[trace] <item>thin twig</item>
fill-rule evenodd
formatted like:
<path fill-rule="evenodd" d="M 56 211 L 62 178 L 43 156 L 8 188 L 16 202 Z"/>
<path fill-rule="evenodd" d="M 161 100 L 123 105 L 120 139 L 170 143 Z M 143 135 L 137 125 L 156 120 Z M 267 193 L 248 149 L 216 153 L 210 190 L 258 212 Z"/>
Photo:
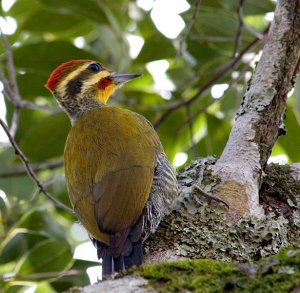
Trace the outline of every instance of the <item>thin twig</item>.
<path fill-rule="evenodd" d="M 10 84 L 12 91 L 14 94 L 14 98 L 16 101 L 20 101 L 21 99 L 20 94 L 19 96 L 19 91 L 17 83 L 16 75 L 14 65 L 13 57 L 13 53 L 10 45 L 6 36 L 0 28 L 1 39 L 5 49 L 7 56 L 7 66 L 9 77 Z"/>
<path fill-rule="evenodd" d="M 7 91 L 7 96 L 10 100 L 13 94 L 11 91 L 10 87 L 10 83 L 9 82 L 3 74 L 4 73 L 0 72 L 0 80 L 2 83 L 5 91 L 6 89 Z"/>
<path fill-rule="evenodd" d="M 255 38 L 252 42 L 247 45 L 235 58 L 229 60 L 229 62 L 224 66 L 222 68 L 214 77 L 203 85 L 194 96 L 193 95 L 190 99 L 181 101 L 175 104 L 172 104 L 161 116 L 154 124 L 154 126 L 156 129 L 175 111 L 187 105 L 191 105 L 193 103 L 200 97 L 209 89 L 220 79 L 224 77 L 228 72 L 231 68 L 232 71 L 234 68 L 239 62 L 244 54 L 246 53 L 257 44 L 260 40 L 261 39 Z"/>
<path fill-rule="evenodd" d="M 18 127 L 21 109 L 25 108 L 29 109 L 46 111 L 50 113 L 54 113 L 58 111 L 58 108 L 54 108 L 50 107 L 37 105 L 34 103 L 28 101 L 24 101 L 21 97 L 19 91 L 14 64 L 13 56 L 13 52 L 8 40 L 6 36 L 3 32 L 0 26 L 0 35 L 7 57 L 7 65 L 9 80 L 6 79 L 4 75 L 0 71 L 0 81 L 3 83 L 4 89 L 3 91 L 6 98 L 12 102 L 14 106 L 14 110 L 10 126 L 10 134 L 13 138 L 17 131 Z"/>
<path fill-rule="evenodd" d="M 68 270 L 70 271 L 60 272 L 46 272 L 31 274 L 25 275 L 21 275 L 13 274 L 4 276 L 0 276 L 0 280 L 7 282 L 9 281 L 20 280 L 34 280 L 45 279 L 60 278 L 66 276 L 77 276 L 82 275 L 82 272 L 77 270 Z"/>
<path fill-rule="evenodd" d="M 193 119 L 190 119 L 191 115 L 192 117 L 191 109 L 190 105 L 187 105 L 186 107 L 187 115 L 189 119 L 187 120 L 190 122 L 188 122 L 190 138 L 191 142 L 191 149 L 194 156 L 195 157 L 197 156 L 196 151 L 196 144 L 194 140 L 194 136 L 193 123 Z"/>
<path fill-rule="evenodd" d="M 38 110 L 44 111 L 53 114 L 61 111 L 62 110 L 58 107 L 51 107 L 42 105 L 38 105 L 32 102 L 21 99 L 19 100 L 15 98 L 15 94 L 12 90 L 9 82 L 1 72 L 0 73 L 0 80 L 2 83 L 4 87 L 3 91 L 5 96 L 8 100 L 12 102 L 15 107 L 18 108 L 18 107 L 22 109 L 25 108 L 25 109 Z"/>
<path fill-rule="evenodd" d="M 20 117 L 20 113 L 21 109 L 20 107 L 16 107 L 15 105 L 12 118 L 11 123 L 10 130 L 10 134 L 14 137 L 15 137 L 17 130 L 19 122 Z"/>
<path fill-rule="evenodd" d="M 216 102 L 220 102 L 224 97 L 227 92 L 231 89 L 234 84 L 235 84 L 243 77 L 250 66 L 251 60 L 250 62 L 246 64 L 242 70 L 240 72 L 238 77 L 234 79 L 231 79 L 229 83 L 228 82 L 228 87 L 224 92 L 222 97 L 218 99 L 212 99 L 211 102 L 205 105 L 196 111 L 196 112 L 189 116 L 187 120 L 183 121 L 183 122 L 177 129 L 178 132 L 181 131 L 184 126 L 191 123 L 191 119 L 193 121 L 195 118 L 207 110 L 208 108 L 209 107 Z"/>
<path fill-rule="evenodd" d="M 14 150 L 16 155 L 20 158 L 24 165 L 28 175 L 29 175 L 37 186 L 40 192 L 41 193 L 42 193 L 51 201 L 57 206 L 72 214 L 73 214 L 73 210 L 67 206 L 57 200 L 50 195 L 45 189 L 43 185 L 33 170 L 27 158 L 23 153 L 10 133 L 8 128 L 4 121 L 0 118 L 0 124 L 5 132 Z"/>
<path fill-rule="evenodd" d="M 191 18 L 182 35 L 182 37 L 179 42 L 179 55 L 182 56 L 183 56 L 184 46 L 186 42 L 187 37 L 192 27 L 195 22 L 200 8 L 201 0 L 196 0 L 195 4 L 195 8 L 193 14 Z"/>
<path fill-rule="evenodd" d="M 257 37 L 257 38 L 262 40 L 264 37 L 265 36 L 261 33 L 257 31 L 252 27 L 248 25 L 246 25 L 245 22 L 243 27 L 250 33 L 254 36 Z"/>
<path fill-rule="evenodd" d="M 53 114 L 63 111 L 58 107 L 51 107 L 42 105 L 38 105 L 29 101 L 21 100 L 20 104 L 17 104 L 23 109 L 39 110 L 47 112 L 51 114 Z"/>
<path fill-rule="evenodd" d="M 226 42 L 224 43 L 234 42 L 235 40 L 235 38 L 231 37 L 215 36 L 197 35 L 191 35 L 189 38 L 192 40 L 197 40 L 207 42 Z"/>
<path fill-rule="evenodd" d="M 36 172 L 46 170 L 53 170 L 62 166 L 63 166 L 63 162 L 62 160 L 58 160 L 58 161 L 47 163 L 35 163 L 31 164 L 31 166 L 34 172 Z M 0 173 L 0 178 L 7 178 L 23 176 L 28 174 L 26 168 L 25 170 L 23 166 L 19 166 L 21 167 L 14 168 L 12 171 Z"/>
<path fill-rule="evenodd" d="M 235 40 L 235 44 L 232 56 L 233 59 L 235 57 L 237 53 L 241 43 L 241 34 L 244 23 L 243 18 L 243 4 L 244 0 L 239 0 L 238 7 L 237 6 L 238 23 L 238 27 Z"/>

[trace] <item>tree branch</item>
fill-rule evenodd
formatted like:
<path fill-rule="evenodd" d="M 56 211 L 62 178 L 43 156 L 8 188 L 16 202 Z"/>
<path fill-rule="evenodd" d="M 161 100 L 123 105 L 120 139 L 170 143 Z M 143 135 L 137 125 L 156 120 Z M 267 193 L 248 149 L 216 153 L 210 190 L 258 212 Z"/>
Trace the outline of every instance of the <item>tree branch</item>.
<path fill-rule="evenodd" d="M 238 23 L 238 27 L 236 35 L 235 44 L 233 52 L 232 57 L 235 57 L 237 53 L 241 43 L 241 34 L 244 23 L 243 20 L 243 6 L 244 0 L 239 0 L 238 7 L 237 6 Z"/>
<path fill-rule="evenodd" d="M 70 271 L 56 272 L 44 272 L 32 274 L 22 275 L 18 275 L 14 274 L 5 276 L 0 276 L 0 280 L 6 282 L 8 282 L 16 280 L 20 280 L 27 281 L 48 279 L 65 277 L 68 276 L 78 276 L 82 275 L 82 271 L 76 270 L 68 270 Z"/>
<path fill-rule="evenodd" d="M 201 0 L 196 0 L 195 4 L 195 8 L 192 16 L 188 24 L 185 29 L 179 42 L 179 52 L 180 56 L 183 56 L 184 52 L 184 46 L 186 42 L 186 39 L 191 29 L 197 18 L 198 13 L 200 8 L 201 2 Z"/>
<path fill-rule="evenodd" d="M 11 47 L 6 36 L 2 31 L 0 27 L 0 29 L 1 39 L 5 49 L 7 56 L 7 66 L 9 77 L 10 85 L 13 96 L 12 96 L 15 100 L 16 102 L 20 102 L 21 100 L 17 83 L 16 75 L 14 66 L 13 55 Z"/>
<path fill-rule="evenodd" d="M 233 78 L 229 81 L 228 86 L 228 88 L 224 91 L 223 96 L 219 99 L 212 99 L 208 104 L 201 107 L 195 112 L 193 114 L 191 113 L 188 118 L 184 121 L 182 123 L 177 129 L 177 131 L 181 131 L 183 127 L 184 127 L 192 121 L 197 117 L 208 109 L 208 107 L 209 107 L 215 103 L 218 102 L 223 99 L 226 93 L 231 89 L 233 85 L 237 84 L 238 81 L 244 76 L 246 71 L 249 70 L 250 64 L 248 63 L 249 64 L 245 64 L 244 68 L 240 71 L 238 76 L 237 78 Z"/>
<path fill-rule="evenodd" d="M 7 57 L 7 65 L 9 80 L 6 79 L 4 75 L 0 71 L 0 80 L 3 84 L 4 88 L 4 95 L 12 102 L 14 106 L 14 110 L 11 122 L 10 129 L 10 134 L 13 138 L 17 131 L 20 115 L 21 109 L 25 108 L 29 109 L 40 110 L 46 111 L 50 113 L 55 113 L 59 111 L 59 108 L 53 108 L 45 106 L 36 105 L 36 104 L 28 101 L 24 101 L 21 97 L 19 91 L 14 64 L 12 48 L 11 47 L 6 36 L 0 28 L 0 35 Z"/>
<path fill-rule="evenodd" d="M 57 200 L 50 195 L 45 189 L 43 185 L 33 170 L 27 158 L 23 153 L 10 133 L 10 132 L 4 121 L 0 118 L 0 124 L 5 132 L 15 152 L 15 153 L 20 159 L 23 163 L 27 172 L 27 173 L 32 179 L 38 188 L 40 193 L 44 194 L 45 196 L 57 206 L 72 214 L 73 214 L 73 210 L 67 206 Z"/>
<path fill-rule="evenodd" d="M 35 163 L 31 164 L 32 170 L 35 172 L 46 170 L 53 170 L 55 169 L 63 166 L 63 162 L 62 160 L 58 160 L 58 161 L 46 163 Z M 21 167 L 15 168 L 12 171 L 0 173 L 0 178 L 9 178 L 14 177 L 23 176 L 28 174 L 26 169 L 25 168 L 20 166 Z"/>
<path fill-rule="evenodd" d="M 40 105 L 38 105 L 29 101 L 24 100 L 20 98 L 20 100 L 16 99 L 15 95 L 10 86 L 9 82 L 1 72 L 0 73 L 0 80 L 3 84 L 4 88 L 3 91 L 5 96 L 14 106 L 16 108 L 24 109 L 39 110 L 47 112 L 51 114 L 57 113 L 61 111 L 63 111 L 58 107 L 52 107 Z"/>
<path fill-rule="evenodd" d="M 258 216 L 262 215 L 263 211 L 259 204 L 259 192 L 262 173 L 278 136 L 278 129 L 282 122 L 283 116 L 285 110 L 287 93 L 291 90 L 295 76 L 296 69 L 300 56 L 300 4 L 298 0 L 279 0 L 276 7 L 275 16 L 260 60 L 255 71 L 251 82 L 245 94 L 236 120 L 225 148 L 220 158 L 212 169 L 214 174 L 221 182 L 214 187 L 214 192 L 225 199 L 231 207 L 231 217 L 237 219 L 243 214 L 248 213 Z"/>
<path fill-rule="evenodd" d="M 161 116 L 154 124 L 154 126 L 156 129 L 175 111 L 181 108 L 192 104 L 208 90 L 219 80 L 225 76 L 229 73 L 229 70 L 233 70 L 235 67 L 239 62 L 245 53 L 246 53 L 251 49 L 259 42 L 261 41 L 260 39 L 256 38 L 252 41 L 252 42 L 247 45 L 236 57 L 232 59 L 220 69 L 218 73 L 210 80 L 203 85 L 194 96 L 187 100 L 184 100 L 170 106 Z M 268 29 L 268 27 L 265 32 L 266 33 Z"/>

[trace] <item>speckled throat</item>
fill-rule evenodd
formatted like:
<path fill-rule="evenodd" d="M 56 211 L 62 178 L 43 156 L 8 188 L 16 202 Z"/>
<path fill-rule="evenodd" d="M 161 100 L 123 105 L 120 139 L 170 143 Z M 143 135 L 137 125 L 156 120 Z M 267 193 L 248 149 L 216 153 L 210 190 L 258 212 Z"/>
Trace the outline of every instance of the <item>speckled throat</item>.
<path fill-rule="evenodd" d="M 96 93 L 92 90 L 85 90 L 84 93 L 81 93 L 82 88 L 81 86 L 81 90 L 74 94 L 74 90 L 65 91 L 65 94 L 58 91 L 53 91 L 54 96 L 60 106 L 67 114 L 70 118 L 73 125 L 79 117 L 86 112 L 95 108 L 101 107 L 105 105 L 98 102 L 95 98 Z"/>

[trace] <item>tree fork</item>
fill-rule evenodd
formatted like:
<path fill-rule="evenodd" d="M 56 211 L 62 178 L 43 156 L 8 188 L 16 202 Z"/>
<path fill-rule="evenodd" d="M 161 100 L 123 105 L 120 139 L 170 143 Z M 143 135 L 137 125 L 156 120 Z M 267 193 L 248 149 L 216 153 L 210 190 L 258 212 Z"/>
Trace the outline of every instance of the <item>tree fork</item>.
<path fill-rule="evenodd" d="M 294 80 L 299 71 L 300 49 L 300 1 L 278 0 L 274 17 L 261 58 L 258 63 L 248 88 L 245 94 L 237 117 L 224 150 L 220 158 L 211 169 L 214 175 L 220 179 L 218 184 L 213 187 L 213 193 L 223 198 L 230 205 L 229 220 L 235 221 L 245 214 L 249 214 L 259 217 L 265 213 L 259 204 L 259 193 L 263 171 L 278 136 L 286 105 L 286 98 L 293 85 Z"/>

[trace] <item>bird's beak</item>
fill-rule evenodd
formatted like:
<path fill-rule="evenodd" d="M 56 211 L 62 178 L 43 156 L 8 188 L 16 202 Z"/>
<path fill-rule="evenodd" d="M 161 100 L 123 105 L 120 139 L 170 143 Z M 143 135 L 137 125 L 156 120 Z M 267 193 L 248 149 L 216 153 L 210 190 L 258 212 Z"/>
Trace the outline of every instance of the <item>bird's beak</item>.
<path fill-rule="evenodd" d="M 120 74 L 112 73 L 110 76 L 111 79 L 113 83 L 120 85 L 125 83 L 131 80 L 141 76 L 141 74 Z"/>

